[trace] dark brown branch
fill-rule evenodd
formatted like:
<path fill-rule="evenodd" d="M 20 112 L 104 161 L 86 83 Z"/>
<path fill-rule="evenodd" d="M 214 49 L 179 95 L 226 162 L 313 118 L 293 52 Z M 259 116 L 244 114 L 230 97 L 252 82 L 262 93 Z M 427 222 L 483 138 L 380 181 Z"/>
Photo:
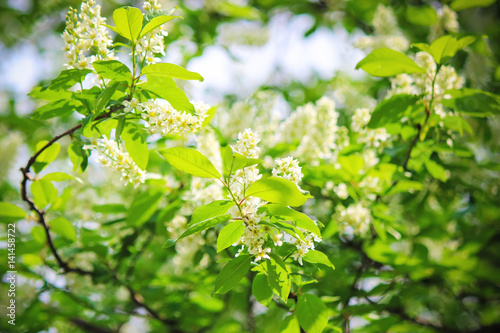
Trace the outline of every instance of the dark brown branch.
<path fill-rule="evenodd" d="M 412 141 L 408 150 L 407 155 L 402 165 L 404 171 L 408 171 L 408 168 L 407 168 L 411 155 L 413 148 L 415 147 L 419 137 L 420 137 L 421 131 L 423 127 L 419 124 L 415 127 L 417 128 L 417 133 Z"/>
<path fill-rule="evenodd" d="M 32 179 L 29 177 L 30 169 L 36 161 L 37 157 L 53 144 L 65 136 L 71 135 L 76 131 L 82 127 L 81 123 L 54 137 L 49 141 L 31 157 L 25 167 L 20 169 L 23 175 L 21 183 L 21 194 L 22 200 L 29 204 L 30 210 L 35 211 L 38 216 L 38 222 L 44 228 L 48 245 L 57 262 L 58 266 L 62 269 L 64 274 L 72 272 L 82 275 L 93 275 L 93 271 L 88 271 L 78 268 L 74 268 L 70 267 L 68 262 L 64 261 L 60 256 L 53 243 L 49 228 L 45 219 L 45 211 L 36 207 L 34 201 L 27 196 L 27 182 Z M 172 329 L 172 332 L 182 332 L 176 328 L 177 321 L 169 319 L 163 318 L 155 311 L 145 304 L 141 296 L 136 293 L 130 286 L 120 281 L 117 276 L 113 273 L 114 279 L 124 285 L 129 292 L 132 302 L 138 306 L 142 307 L 155 319 L 159 320 Z M 98 332 L 110 332 L 94 326 L 78 318 L 70 320 L 76 325 L 82 328 L 87 327 L 89 331 Z M 113 112 L 123 109 L 123 104 L 98 117 L 94 120 L 99 120 L 109 118 Z M 92 330 L 91 328 L 100 330 Z"/>
<path fill-rule="evenodd" d="M 434 329 L 439 332 L 452 333 L 456 333 L 465 332 L 458 330 L 454 329 L 443 326 L 438 326 L 427 321 L 422 320 L 417 318 L 410 317 L 407 313 L 402 310 L 402 308 L 387 308 L 383 309 L 385 310 L 392 314 L 398 315 L 400 318 L 415 324 L 422 326 L 428 327 Z"/>
<path fill-rule="evenodd" d="M 142 307 L 155 319 L 162 322 L 166 326 L 171 328 L 173 332 L 183 332 L 177 328 L 177 321 L 172 319 L 163 318 L 154 310 L 147 305 L 141 295 L 137 294 L 132 288 L 132 287 L 118 280 L 116 276 L 114 276 L 115 280 L 116 280 L 120 283 L 125 286 L 128 291 L 129 291 L 130 297 L 133 303 L 140 307 Z"/>
<path fill-rule="evenodd" d="M 352 284 L 351 285 L 347 298 L 342 302 L 342 309 L 344 309 L 348 306 L 351 299 L 355 294 L 358 289 L 356 287 L 362 275 L 362 274 L 366 267 L 369 263 L 366 259 L 365 260 L 366 256 L 363 251 L 362 254 L 362 260 L 361 264 L 356 273 L 356 275 Z M 350 333 L 350 314 L 344 311 L 345 323 L 345 333 Z"/>
<path fill-rule="evenodd" d="M 114 333 L 118 331 L 116 330 L 112 330 L 100 327 L 86 321 L 79 318 L 72 318 L 71 317 L 70 322 L 82 329 L 88 332 L 95 333 Z"/>
<path fill-rule="evenodd" d="M 29 204 L 30 210 L 35 211 L 38 216 L 38 223 L 41 224 L 44 229 L 46 235 L 47 243 L 58 264 L 62 269 L 64 273 L 74 272 L 80 275 L 90 275 L 93 273 L 79 268 L 73 268 L 69 266 L 69 264 L 60 257 L 53 243 L 49 228 L 45 219 L 45 211 L 40 209 L 34 204 L 33 200 L 28 197 L 27 192 L 27 182 L 32 179 L 29 177 L 30 169 L 35 162 L 37 157 L 53 144 L 65 136 L 72 135 L 77 130 L 81 128 L 83 124 L 76 125 L 68 130 L 54 137 L 50 140 L 31 157 L 25 167 L 20 169 L 23 175 L 23 178 L 21 182 L 21 194 L 22 200 Z M 113 108 L 108 112 L 94 119 L 98 120 L 110 117 L 112 113 L 123 108 L 123 106 L 118 106 L 120 107 Z"/>

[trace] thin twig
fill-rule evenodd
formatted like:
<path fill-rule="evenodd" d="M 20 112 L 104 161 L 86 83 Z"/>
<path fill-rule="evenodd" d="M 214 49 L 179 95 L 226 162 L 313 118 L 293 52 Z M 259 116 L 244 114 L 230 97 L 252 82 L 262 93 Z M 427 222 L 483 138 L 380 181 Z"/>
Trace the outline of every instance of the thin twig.
<path fill-rule="evenodd" d="M 82 123 L 81 123 L 54 137 L 50 140 L 33 155 L 29 159 L 25 167 L 20 169 L 23 175 L 23 178 L 21 182 L 21 194 L 22 200 L 26 202 L 29 206 L 30 210 L 35 211 L 38 216 L 38 222 L 44 229 L 46 236 L 47 243 L 58 264 L 63 270 L 64 273 L 74 272 L 80 275 L 91 275 L 92 272 L 77 268 L 69 267 L 69 264 L 60 257 L 53 243 L 49 228 L 45 219 L 45 211 L 37 207 L 32 199 L 29 198 L 27 194 L 27 182 L 31 179 L 29 175 L 31 168 L 36 161 L 37 157 L 41 154 L 53 144 L 65 136 L 72 135 L 74 132 L 82 127 Z M 119 105 L 119 107 L 113 108 L 107 113 L 96 118 L 96 120 L 107 118 L 114 112 L 124 107 Z"/>

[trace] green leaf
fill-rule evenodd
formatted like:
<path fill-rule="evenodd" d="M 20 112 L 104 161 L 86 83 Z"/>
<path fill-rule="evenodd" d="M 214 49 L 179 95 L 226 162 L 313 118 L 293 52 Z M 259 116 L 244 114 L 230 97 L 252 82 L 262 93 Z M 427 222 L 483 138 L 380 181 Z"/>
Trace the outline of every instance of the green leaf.
<path fill-rule="evenodd" d="M 93 86 L 92 88 L 88 89 L 84 89 L 79 92 L 74 94 L 73 98 L 81 102 L 83 106 L 84 107 L 82 107 L 76 110 L 84 115 L 88 115 L 92 114 L 93 116 L 92 110 L 96 100 L 100 94 L 101 93 L 101 89 L 97 86 Z"/>
<path fill-rule="evenodd" d="M 437 39 L 432 42 L 429 49 L 430 53 L 434 59 L 438 64 L 442 64 L 454 56 L 458 50 L 458 44 L 457 39 L 449 35 L 445 35 Z"/>
<path fill-rule="evenodd" d="M 115 27 L 107 24 L 103 24 L 103 25 L 111 30 L 116 33 L 119 34 L 119 30 Z M 121 43 L 118 42 L 113 44 L 113 48 L 116 44 L 117 47 L 118 45 L 121 46 L 128 47 L 128 45 Z"/>
<path fill-rule="evenodd" d="M 83 172 L 86 168 L 88 163 L 88 156 L 87 151 L 83 149 L 83 144 L 79 141 L 73 141 L 68 147 L 67 152 L 70 159 L 73 165 L 73 171 L 79 170 L 79 172 Z"/>
<path fill-rule="evenodd" d="M 234 206 L 234 202 L 227 200 L 217 200 L 205 205 L 197 207 L 193 213 L 189 224 L 192 225 L 209 219 L 214 217 L 226 214 L 230 208 Z"/>
<path fill-rule="evenodd" d="M 16 205 L 10 203 L 4 202 L 0 202 L 0 221 L 3 222 L 8 222 L 6 223 L 14 222 L 18 220 L 24 219 L 26 215 L 26 212 L 22 209 Z"/>
<path fill-rule="evenodd" d="M 477 40 L 477 37 L 473 36 L 466 36 L 458 40 L 458 49 L 462 49 L 467 46 L 473 43 Z"/>
<path fill-rule="evenodd" d="M 407 7 L 406 17 L 407 21 L 417 25 L 427 26 L 431 26 L 436 23 L 438 17 L 436 11 L 432 6 L 428 5 L 424 5 L 422 6 L 411 6 Z"/>
<path fill-rule="evenodd" d="M 288 315 L 281 321 L 280 326 L 280 333 L 300 333 L 300 328 L 296 315 Z"/>
<path fill-rule="evenodd" d="M 129 85 L 132 80 L 132 74 L 129 68 L 124 64 L 119 61 L 115 60 L 110 60 L 106 61 L 96 61 L 92 64 L 97 73 L 104 78 L 117 81 L 126 81 Z"/>
<path fill-rule="evenodd" d="M 424 69 L 420 67 L 412 60 L 403 53 L 387 48 L 373 50 L 373 51 L 356 65 L 356 69 L 360 68 L 364 70 L 370 75 L 378 77 L 389 77 L 404 73 L 425 73 Z"/>
<path fill-rule="evenodd" d="M 64 90 L 54 90 L 47 87 L 36 86 L 28 95 L 35 99 L 40 99 L 51 102 L 57 101 L 63 99 L 72 99 L 74 94 L 73 92 Z"/>
<path fill-rule="evenodd" d="M 306 215 L 300 212 L 294 210 L 290 208 L 276 204 L 268 204 L 261 207 L 258 211 L 264 211 L 273 216 L 287 217 L 291 219 L 295 222 L 296 226 L 303 229 L 313 233 L 320 237 L 322 236 L 319 229 L 312 219 L 311 219 Z"/>
<path fill-rule="evenodd" d="M 121 135 L 125 126 L 126 122 L 126 115 L 123 115 L 117 118 L 117 126 L 115 130 L 115 138 L 118 143 L 122 142 L 121 141 Z"/>
<path fill-rule="evenodd" d="M 274 221 L 271 223 L 281 231 L 285 231 L 290 235 L 298 239 L 305 240 L 304 234 L 294 225 L 290 223 L 278 221 Z M 264 223 L 266 222 L 262 222 L 260 223 Z"/>
<path fill-rule="evenodd" d="M 272 289 L 269 286 L 267 276 L 262 273 L 258 273 L 254 278 L 252 284 L 252 293 L 258 302 L 266 306 L 272 301 L 273 293 Z"/>
<path fill-rule="evenodd" d="M 38 243 L 41 244 L 45 244 L 46 240 L 46 233 L 43 227 L 38 225 L 36 225 L 31 229 L 30 233 L 33 239 L 34 240 Z"/>
<path fill-rule="evenodd" d="M 44 176 L 42 179 L 49 181 L 54 181 L 59 182 L 68 180 L 72 180 L 76 179 L 72 176 L 68 174 L 61 172 L 52 172 L 54 173 L 50 173 Z"/>
<path fill-rule="evenodd" d="M 339 156 L 338 161 L 341 166 L 343 170 L 345 170 L 354 177 L 358 177 L 361 173 L 361 171 L 365 163 L 364 159 L 361 156 L 357 155 L 350 155 L 346 156 Z"/>
<path fill-rule="evenodd" d="M 252 257 L 249 255 L 240 255 L 227 263 L 218 275 L 215 282 L 215 286 L 213 293 L 224 294 L 238 285 L 240 281 L 246 274 L 250 268 L 251 264 Z"/>
<path fill-rule="evenodd" d="M 445 95 L 450 95 L 452 98 L 442 100 L 442 104 L 456 111 L 461 112 L 469 116 L 476 117 L 485 117 L 500 113 L 500 96 L 482 90 L 463 88 L 465 89 L 449 90 L 445 91 Z"/>
<path fill-rule="evenodd" d="M 379 219 L 375 218 L 372 222 L 376 232 L 380 239 L 385 242 L 387 240 L 386 229 L 384 225 Z"/>
<path fill-rule="evenodd" d="M 89 123 L 83 127 L 82 134 L 86 137 L 92 138 L 93 137 L 97 137 L 101 138 L 104 135 L 109 138 L 110 138 L 111 131 L 117 127 L 118 121 L 117 119 L 106 119 L 100 122 L 91 123 L 91 121 L 89 118 Z"/>
<path fill-rule="evenodd" d="M 116 9 L 113 13 L 113 20 L 117 29 L 119 34 L 131 41 L 134 42 L 137 40 L 142 29 L 143 16 L 141 11 L 137 8 L 131 7 L 123 7 Z"/>
<path fill-rule="evenodd" d="M 185 111 L 191 113 L 195 113 L 194 107 L 181 89 L 179 89 L 172 78 L 158 76 L 152 75 L 147 75 L 147 82 L 140 85 L 141 88 L 146 90 L 152 93 L 157 96 L 166 100 L 171 104 L 173 108 L 179 111 Z"/>
<path fill-rule="evenodd" d="M 457 131 L 462 135 L 464 130 L 470 134 L 471 135 L 473 135 L 473 131 L 470 125 L 469 124 L 463 117 L 459 116 L 447 116 L 442 119 L 444 126 L 445 127 L 452 130 Z"/>
<path fill-rule="evenodd" d="M 73 226 L 72 225 L 68 220 L 62 217 L 59 217 L 54 219 L 49 222 L 50 230 L 54 232 L 54 233 L 71 241 L 75 242 L 76 240 L 76 233 Z"/>
<path fill-rule="evenodd" d="M 105 109 L 108 103 L 115 92 L 118 86 L 118 83 L 114 83 L 103 90 L 102 91 L 96 99 L 94 105 L 94 112 L 97 114 L 104 109 Z"/>
<path fill-rule="evenodd" d="M 207 158 L 199 152 L 193 149 L 180 147 L 173 148 L 157 150 L 173 167 L 179 170 L 198 177 L 219 179 L 221 175 Z"/>
<path fill-rule="evenodd" d="M 278 263 L 273 257 L 270 259 L 264 261 L 263 265 L 268 277 L 268 283 L 273 292 L 281 298 L 285 303 L 287 300 L 290 292 L 291 286 L 291 278 L 289 274 L 289 269 L 280 259 Z"/>
<path fill-rule="evenodd" d="M 202 128 L 209 125 L 212 120 L 214 117 L 216 113 L 218 106 L 213 106 L 206 112 L 206 116 L 207 115 L 202 124 Z"/>
<path fill-rule="evenodd" d="M 134 161 L 141 169 L 145 170 L 147 166 L 149 158 L 149 152 L 146 141 L 148 135 L 142 125 L 134 124 L 136 123 L 127 122 L 122 133 L 121 134 L 121 138 L 124 140 L 126 149 L 130 156 Z"/>
<path fill-rule="evenodd" d="M 104 204 L 100 205 L 93 205 L 92 208 L 94 212 L 99 213 L 123 213 L 127 211 L 126 207 L 124 205 L 120 204 Z"/>
<path fill-rule="evenodd" d="M 321 333 L 326 326 L 328 322 L 328 311 L 326 307 L 322 301 L 317 297 L 311 294 L 304 294 L 298 296 L 298 298 L 295 313 L 297 317 L 299 323 L 302 328 L 308 333 Z"/>
<path fill-rule="evenodd" d="M 367 126 L 370 128 L 377 128 L 382 127 L 388 124 L 400 123 L 401 119 L 405 113 L 408 109 L 416 104 L 420 97 L 417 96 L 402 94 L 398 95 L 395 95 L 388 98 L 379 103 L 372 113 L 371 118 Z"/>
<path fill-rule="evenodd" d="M 186 80 L 195 80 L 204 81 L 203 77 L 199 74 L 194 72 L 189 71 L 179 66 L 173 64 L 167 63 L 160 63 L 156 64 L 151 64 L 144 67 L 141 72 L 141 75 L 149 74 L 151 76 L 157 76 L 164 77 L 181 79 Z"/>
<path fill-rule="evenodd" d="M 36 161 L 33 165 L 33 170 L 37 173 L 41 172 L 45 167 L 56 159 L 60 151 L 60 147 L 59 143 L 54 143 L 43 151 L 36 159 Z M 37 142 L 35 150 L 38 151 L 44 147 L 48 143 L 47 139 Z"/>
<path fill-rule="evenodd" d="M 310 263 L 321 264 L 333 268 L 331 269 L 335 269 L 335 267 L 331 262 L 327 256 L 322 252 L 314 250 L 309 250 L 306 254 L 302 259 Z"/>
<path fill-rule="evenodd" d="M 420 182 L 407 180 L 401 180 L 397 182 L 395 186 L 391 188 L 389 192 L 385 195 L 387 196 L 391 196 L 395 194 L 402 193 L 417 191 L 422 190 L 423 186 Z"/>
<path fill-rule="evenodd" d="M 69 69 L 61 72 L 59 76 L 50 82 L 48 88 L 52 90 L 57 90 L 61 89 L 65 90 L 71 88 L 76 84 L 82 82 L 88 74 L 92 72 L 90 69 Z"/>
<path fill-rule="evenodd" d="M 295 183 L 292 182 L 279 177 L 271 177 L 263 178 L 255 182 L 247 189 L 246 194 L 248 196 L 258 197 L 264 200 L 271 202 L 289 206 L 302 206 L 308 199 L 313 197 L 308 194 L 303 194 Z"/>
<path fill-rule="evenodd" d="M 217 10 L 218 12 L 230 17 L 249 20 L 258 20 L 260 16 L 260 12 L 255 8 L 251 6 L 242 6 L 232 3 L 229 1 L 222 1 L 217 3 Z"/>
<path fill-rule="evenodd" d="M 126 220 L 129 225 L 139 226 L 145 223 L 155 212 L 159 203 L 164 195 L 164 190 L 160 188 L 151 188 L 146 192 L 139 195 L 135 197 L 130 207 L 127 212 L 127 216 Z"/>
<path fill-rule="evenodd" d="M 243 168 L 261 163 L 263 163 L 263 161 L 259 159 L 248 158 L 240 153 L 233 151 L 232 147 L 228 146 L 222 148 L 222 152 L 224 171 L 225 176 L 232 174 L 236 171 Z"/>
<path fill-rule="evenodd" d="M 434 178 L 439 180 L 446 183 L 447 179 L 446 170 L 440 165 L 436 162 L 432 160 L 426 160 L 425 162 L 425 166 L 427 170 L 431 175 Z"/>
<path fill-rule="evenodd" d="M 410 46 L 413 47 L 420 49 L 420 50 L 428 53 L 431 54 L 430 45 L 426 43 L 414 43 Z"/>
<path fill-rule="evenodd" d="M 31 192 L 33 196 L 33 200 L 36 206 L 41 209 L 45 208 L 48 204 L 52 203 L 57 198 L 58 192 L 54 186 L 51 181 L 41 179 L 34 181 L 31 185 Z"/>
<path fill-rule="evenodd" d="M 496 0 L 454 0 L 450 5 L 451 9 L 455 11 L 459 11 L 470 8 L 477 7 L 486 7 L 490 6 L 496 2 Z"/>
<path fill-rule="evenodd" d="M 195 224 L 190 225 L 189 228 L 182 233 L 181 236 L 176 239 L 170 239 L 164 244 L 163 248 L 167 248 L 172 246 L 179 240 L 191 235 L 208 229 L 214 226 L 219 224 L 231 220 L 232 216 L 228 214 L 222 215 L 211 218 Z"/>
<path fill-rule="evenodd" d="M 30 118 L 36 120 L 48 119 L 56 117 L 62 117 L 71 114 L 77 108 L 83 106 L 79 101 L 73 100 L 61 99 L 44 105 L 34 110 Z"/>
<path fill-rule="evenodd" d="M 217 251 L 218 253 L 223 250 L 235 243 L 239 240 L 244 231 L 245 227 L 241 221 L 236 221 L 228 224 L 220 231 L 217 241 Z"/>
<path fill-rule="evenodd" d="M 140 34 L 139 39 L 150 33 L 157 28 L 171 20 L 177 18 L 183 18 L 180 16 L 173 16 L 163 15 L 161 16 L 157 16 L 152 19 L 145 25 Z"/>

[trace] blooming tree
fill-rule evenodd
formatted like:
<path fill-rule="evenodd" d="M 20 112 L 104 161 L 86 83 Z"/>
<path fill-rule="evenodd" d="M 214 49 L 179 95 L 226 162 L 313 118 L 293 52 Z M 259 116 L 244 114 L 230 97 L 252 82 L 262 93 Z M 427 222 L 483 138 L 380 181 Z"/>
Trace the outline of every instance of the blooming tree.
<path fill-rule="evenodd" d="M 8 331 L 67 331 L 74 328 L 90 332 L 352 332 L 472 332 L 498 328 L 498 283 L 494 240 L 500 233 L 491 227 L 498 218 L 498 165 L 477 156 L 498 151 L 497 131 L 500 96 L 482 86 L 477 76 L 464 76 L 464 56 L 489 47 L 484 36 L 460 28 L 457 11 L 494 2 L 455 0 L 448 4 L 393 7 L 378 2 L 352 1 L 319 4 L 328 12 L 317 21 L 328 26 L 331 17 L 341 13 L 347 28 L 361 19 L 367 33 L 352 43 L 366 53 L 355 67 L 370 75 L 363 84 L 337 76 L 315 97 L 294 105 L 290 114 L 275 112 L 281 93 L 263 88 L 247 100 L 212 106 L 188 98 L 186 81 L 203 81 L 203 76 L 172 63 L 163 62 L 173 21 L 182 27 L 181 12 L 163 8 L 157 0 L 146 0 L 141 9 L 128 6 L 115 8 L 109 20 L 101 16 L 101 6 L 94 0 L 84 0 L 79 9 L 69 8 L 64 29 L 64 69 L 50 83 L 33 88 L 29 96 L 44 102 L 29 115 L 30 121 L 70 125 L 54 136 L 34 143 L 31 154 L 21 169 L 20 200 L 2 197 L 0 217 L 9 231 L 3 254 L 9 259 L 5 271 L 17 271 L 19 284 L 16 320 L 1 324 Z M 210 0 L 202 9 L 235 18 L 253 19 L 270 4 L 241 5 Z M 406 29 L 398 16 L 402 10 L 407 21 L 427 31 Z M 294 9 L 314 14 L 316 6 Z M 469 138 L 486 131 L 484 138 L 469 142 Z M 204 16 L 187 11 L 186 20 Z M 235 33 L 219 33 L 233 39 Z M 481 256 L 494 256 L 490 262 Z"/>

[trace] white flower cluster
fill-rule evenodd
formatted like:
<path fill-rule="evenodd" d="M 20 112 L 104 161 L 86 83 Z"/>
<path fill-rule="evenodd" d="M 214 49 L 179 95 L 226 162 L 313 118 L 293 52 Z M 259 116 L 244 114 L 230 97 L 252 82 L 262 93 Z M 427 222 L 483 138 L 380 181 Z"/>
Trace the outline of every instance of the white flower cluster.
<path fill-rule="evenodd" d="M 266 242 L 273 242 L 275 246 L 282 246 L 283 242 L 295 244 L 298 251 L 292 257 L 302 265 L 302 258 L 310 249 L 314 249 L 314 240 L 321 241 L 318 237 L 304 230 L 299 229 L 304 233 L 304 239 L 298 239 L 286 233 L 260 223 L 267 214 L 258 212 L 259 207 L 266 203 L 255 197 L 249 197 L 244 200 L 241 205 L 241 213 L 235 206 L 231 212 L 235 218 L 240 218 L 245 227 L 243 235 L 238 243 L 242 245 L 238 253 L 239 254 L 246 248 L 249 254 L 255 256 L 255 262 L 259 261 L 263 259 L 269 259 L 270 247 L 266 246 Z M 261 178 L 259 171 L 256 166 L 250 166 L 237 171 L 232 179 L 230 179 L 230 188 L 236 200 L 241 201 L 245 196 L 245 190 L 254 182 Z M 249 158 L 258 158 L 260 149 L 257 145 L 261 139 L 251 129 L 245 129 L 245 131 L 239 133 L 237 142 L 233 149 L 237 152 Z M 300 181 L 302 175 L 297 161 L 290 157 L 277 160 L 278 168 L 278 176 L 292 180 Z"/>
<path fill-rule="evenodd" d="M 164 37 L 168 35 L 168 33 L 165 29 L 164 25 L 162 25 L 157 28 L 140 39 L 137 44 L 136 50 L 139 54 L 139 58 L 146 64 L 150 64 L 157 63 L 162 60 L 155 55 L 160 54 L 165 57 L 165 50 Z M 143 6 L 143 10 L 150 13 L 161 9 L 161 5 L 159 4 L 157 0 L 146 0 Z"/>
<path fill-rule="evenodd" d="M 447 32 L 452 33 L 457 33 L 459 30 L 459 24 L 457 20 L 457 13 L 451 9 L 446 5 L 437 10 L 438 18 L 436 22 L 431 28 L 429 35 L 429 41 L 433 41 L 443 35 Z"/>
<path fill-rule="evenodd" d="M 346 209 L 344 206 L 340 205 L 337 208 L 337 212 L 335 217 L 339 224 L 339 229 L 341 233 L 347 233 L 351 232 L 355 234 L 364 235 L 369 231 L 371 219 L 371 215 L 369 209 L 365 208 L 362 203 L 350 204 Z"/>
<path fill-rule="evenodd" d="M 335 194 L 339 199 L 344 200 L 348 198 L 349 196 L 347 185 L 344 183 L 340 183 L 336 186 L 333 185 L 335 184 L 331 181 L 327 181 L 329 182 L 326 182 L 324 187 L 322 190 L 322 194 L 326 196 L 327 195 L 331 192 L 335 193 Z"/>
<path fill-rule="evenodd" d="M 109 60 L 114 59 L 114 53 L 109 49 L 113 43 L 107 29 L 104 25 L 106 22 L 106 18 L 101 17 L 100 13 L 101 5 L 96 5 L 95 0 L 84 0 L 81 5 L 80 15 L 76 9 L 70 8 L 66 17 L 66 28 L 62 35 L 65 43 L 64 49 L 66 58 L 65 67 L 69 69 L 77 68 L 79 69 L 92 68 L 92 63 L 97 60 Z M 89 56 L 89 52 L 95 53 Z"/>
<path fill-rule="evenodd" d="M 187 237 L 185 237 L 177 241 L 176 246 L 176 254 L 173 258 L 172 261 L 174 268 L 174 272 L 177 274 L 181 274 L 186 270 L 193 269 L 193 268 L 198 270 L 203 269 L 207 266 L 209 259 L 208 254 L 205 254 L 199 264 L 194 266 L 192 265 L 193 259 L 196 253 L 205 243 L 204 237 L 200 233 L 196 233 Z M 179 237 L 186 229 L 187 221 L 186 217 L 177 214 L 168 225 L 167 229 L 170 234 L 169 236 L 174 239 Z M 168 268 L 171 270 L 171 267 Z"/>
<path fill-rule="evenodd" d="M 293 182 L 297 184 L 302 180 L 303 176 L 301 171 L 301 167 L 299 167 L 299 161 L 290 156 L 284 158 L 276 160 L 276 168 L 273 168 L 272 173 L 273 176 L 277 176 Z"/>
<path fill-rule="evenodd" d="M 204 120 L 210 107 L 202 102 L 194 102 L 195 114 L 191 114 L 183 111 L 182 112 L 175 109 L 166 100 L 160 99 L 149 99 L 148 101 L 141 103 L 133 97 L 130 101 L 123 102 L 125 112 L 131 112 L 134 110 L 141 112 L 142 117 L 146 122 L 146 126 L 151 134 L 159 133 L 166 136 L 171 135 L 176 135 L 183 136 L 196 133 L 200 130 Z"/>
<path fill-rule="evenodd" d="M 373 49 L 386 47 L 403 52 L 409 48 L 409 42 L 403 34 L 398 26 L 396 17 L 392 8 L 379 4 L 375 12 L 372 24 L 374 28 L 374 36 L 365 36 L 360 38 L 355 41 L 355 46 L 362 49 Z"/>
<path fill-rule="evenodd" d="M 99 155 L 97 161 L 102 165 L 119 170 L 121 173 L 121 179 L 125 184 L 132 183 L 136 187 L 137 187 L 146 180 L 146 172 L 137 166 L 137 165 L 123 148 L 123 144 L 119 147 L 116 141 L 103 136 L 103 139 L 94 139 L 91 145 L 85 145 L 83 149 L 94 149 L 98 151 Z"/>
<path fill-rule="evenodd" d="M 233 178 L 231 178 L 230 183 L 231 190 L 236 197 L 240 200 L 244 198 L 244 191 L 253 183 L 261 178 L 258 168 L 254 165 L 236 171 Z M 248 158 L 258 158 L 261 149 L 257 146 L 260 141 L 260 137 L 250 129 L 248 128 L 238 134 L 238 139 L 236 143 L 232 148 L 237 152 Z"/>
<path fill-rule="evenodd" d="M 401 74 L 391 79 L 391 89 L 388 94 L 388 96 L 399 94 L 404 94 L 419 95 L 424 94 L 424 100 L 429 102 L 432 97 L 432 83 L 436 74 L 436 64 L 432 57 L 429 53 L 421 51 L 415 55 L 415 62 L 421 67 L 426 69 L 426 73 L 406 74 Z M 463 77 L 458 75 L 452 66 L 446 65 L 442 66 L 436 77 L 434 88 L 434 105 L 438 108 L 434 111 L 443 118 L 446 114 L 439 104 L 444 96 L 444 92 L 449 89 L 461 89 L 466 81 Z"/>
<path fill-rule="evenodd" d="M 359 188 L 363 193 L 365 198 L 372 201 L 376 200 L 377 194 L 379 194 L 382 190 L 381 182 L 379 177 L 369 175 L 365 177 L 364 177 L 362 181 L 358 184 Z"/>
<path fill-rule="evenodd" d="M 319 159 L 323 159 L 332 162 L 336 161 L 338 153 L 348 142 L 345 138 L 346 130 L 337 126 L 337 122 L 339 114 L 335 109 L 335 104 L 333 100 L 327 97 L 323 97 L 315 103 L 316 105 L 309 103 L 302 107 L 297 108 L 281 125 L 278 135 L 280 141 L 291 143 L 294 142 L 300 142 L 294 155 L 313 165 L 319 165 Z"/>

